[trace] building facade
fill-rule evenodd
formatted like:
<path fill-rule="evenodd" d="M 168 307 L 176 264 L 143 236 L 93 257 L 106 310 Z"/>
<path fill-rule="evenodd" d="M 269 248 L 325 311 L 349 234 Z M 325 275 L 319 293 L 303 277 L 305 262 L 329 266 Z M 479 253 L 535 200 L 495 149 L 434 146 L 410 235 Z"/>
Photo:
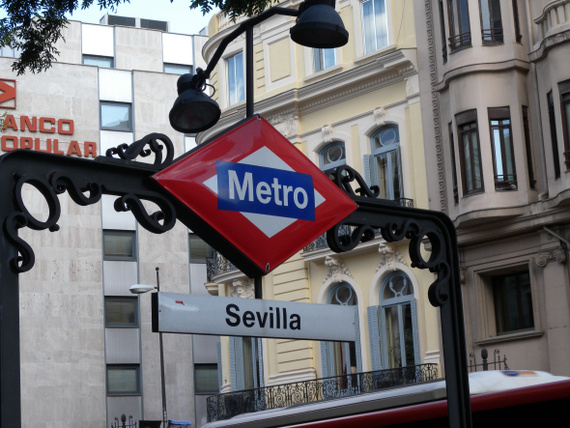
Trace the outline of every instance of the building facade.
<path fill-rule="evenodd" d="M 380 196 L 410 206 L 428 208 L 426 169 L 424 155 L 413 4 L 409 2 L 374 0 L 361 1 L 341 0 L 335 5 L 350 35 L 348 44 L 338 49 L 314 49 L 296 45 L 288 36 L 295 19 L 277 14 L 253 28 L 255 112 L 264 117 L 322 170 L 345 164 L 352 166 L 372 185 L 378 186 Z M 427 363 L 441 367 L 440 329 L 437 310 L 428 303 L 427 289 L 434 280 L 432 273 L 413 268 L 406 241 L 390 244 L 378 237 L 347 253 L 335 254 L 319 239 L 263 278 L 263 299 L 357 306 L 357 339 L 354 343 L 221 337 L 222 392 L 226 393 L 377 370 L 416 366 Z M 245 38 L 239 38 L 228 45 L 209 81 L 216 89 L 213 96 L 222 108 L 222 118 L 213 128 L 198 134 L 200 144 L 245 117 Z M 254 298 L 254 282 L 228 265 L 220 256 L 214 266 L 212 290 L 219 295 Z M 225 36 L 239 25 L 217 16 L 209 24 L 209 39 L 204 48 L 204 57 L 208 62 Z M 301 1 L 282 1 L 278 6 L 297 8 Z M 348 388 L 341 382 L 338 391 Z"/>
<path fill-rule="evenodd" d="M 423 127 L 429 186 L 430 209 L 445 211 L 455 223 L 458 233 L 469 352 L 477 353 L 483 348 L 499 348 L 508 358 L 509 368 L 545 370 L 562 376 L 570 374 L 570 364 L 566 357 L 570 344 L 570 303 L 567 256 L 569 231 L 568 192 L 568 84 L 570 77 L 567 67 L 570 2 L 564 1 L 481 0 L 477 1 L 455 0 L 423 1 L 414 1 L 417 28 Z"/>
<path fill-rule="evenodd" d="M 99 204 L 81 207 L 62 194 L 60 228 L 58 232 L 22 230 L 21 235 L 34 249 L 36 257 L 35 267 L 20 277 L 21 406 L 23 427 L 76 426 L 99 428 L 120 422 L 123 414 L 129 421 L 162 420 L 161 383 L 158 335 L 151 332 L 150 295 L 135 296 L 128 291 L 133 284 L 161 284 L 161 291 L 205 294 L 207 247 L 181 224 L 163 235 L 154 235 L 138 225 L 131 213 L 116 213 L 112 196 L 104 196 Z M 65 41 L 56 46 L 61 55 L 47 72 L 17 76 L 11 71 L 11 62 L 18 53 L 4 48 L 0 61 L 2 92 L 3 132 L 1 136 L 1 152 L 24 149 L 92 159 L 121 144 L 129 144 L 153 132 L 164 133 L 173 141 L 176 157 L 195 146 L 194 138 L 173 131 L 166 118 L 176 96 L 176 82 L 180 74 L 191 72 L 203 63 L 200 52 L 207 37 L 169 33 L 166 22 L 111 16 L 105 16 L 100 26 L 71 21 L 64 33 Z M 217 391 L 217 338 L 164 334 L 164 357 L 166 400 L 169 420 L 191 420 L 194 426 L 200 426 L 205 419 L 205 395 Z M 45 199 L 32 185 L 23 190 L 27 209 L 40 219 L 48 212 Z"/>

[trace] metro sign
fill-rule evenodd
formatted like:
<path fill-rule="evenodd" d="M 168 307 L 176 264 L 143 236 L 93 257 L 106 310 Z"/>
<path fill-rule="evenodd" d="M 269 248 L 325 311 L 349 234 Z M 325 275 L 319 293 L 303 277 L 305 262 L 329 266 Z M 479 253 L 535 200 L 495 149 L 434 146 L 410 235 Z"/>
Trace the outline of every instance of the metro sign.
<path fill-rule="evenodd" d="M 222 239 L 212 239 L 212 233 L 203 238 L 245 273 L 252 276 L 251 262 L 256 268 L 254 274 L 266 274 L 346 217 L 357 208 L 355 203 L 292 144 L 265 120 L 258 115 L 238 125 L 213 141 L 199 146 L 176 162 L 154 176 L 155 180 L 190 210 L 218 233 Z M 187 224 L 199 236 L 201 231 Z M 241 255 L 246 257 L 245 264 L 239 261 Z M 234 248 L 239 252 L 239 256 L 229 249 Z"/>

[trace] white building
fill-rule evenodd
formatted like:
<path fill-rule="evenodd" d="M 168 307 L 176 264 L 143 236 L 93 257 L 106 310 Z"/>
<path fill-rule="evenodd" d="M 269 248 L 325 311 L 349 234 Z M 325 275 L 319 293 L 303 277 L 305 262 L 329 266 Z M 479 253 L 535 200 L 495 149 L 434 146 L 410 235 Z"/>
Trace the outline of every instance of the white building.
<path fill-rule="evenodd" d="M 124 414 L 134 420 L 162 420 L 158 335 L 151 332 L 150 295 L 135 296 L 128 291 L 132 284 L 156 284 L 156 267 L 160 269 L 161 291 L 205 293 L 207 248 L 181 224 L 163 235 L 153 235 L 138 225 L 131 213 L 118 213 L 113 209 L 114 197 L 105 196 L 100 204 L 80 207 L 64 194 L 60 198 L 62 209 L 58 232 L 23 230 L 19 233 L 33 248 L 36 256 L 35 267 L 19 277 L 20 297 L 21 409 L 23 427 L 73 426 L 107 428 Z M 104 154 L 108 148 L 131 143 L 153 132 L 164 133 L 174 142 L 176 157 L 195 145 L 193 138 L 174 131 L 168 123 L 168 113 L 176 97 L 176 82 L 179 76 L 203 65 L 200 50 L 207 37 L 169 33 L 166 22 L 111 16 L 105 16 L 100 26 L 71 21 L 64 33 L 65 41 L 56 46 L 61 53 L 51 69 L 43 73 L 18 76 L 11 70 L 12 58 L 19 53 L 3 48 L 0 60 L 0 81 L 3 91 L 1 112 L 6 114 L 1 141 L 2 153 L 21 148 L 89 158 Z M 205 393 L 216 392 L 218 388 L 216 338 L 164 334 L 166 399 L 169 420 L 192 420 L 192 426 L 200 426 L 205 417 Z M 38 219 L 46 215 L 46 203 L 33 186 L 25 189 L 27 207 Z"/>

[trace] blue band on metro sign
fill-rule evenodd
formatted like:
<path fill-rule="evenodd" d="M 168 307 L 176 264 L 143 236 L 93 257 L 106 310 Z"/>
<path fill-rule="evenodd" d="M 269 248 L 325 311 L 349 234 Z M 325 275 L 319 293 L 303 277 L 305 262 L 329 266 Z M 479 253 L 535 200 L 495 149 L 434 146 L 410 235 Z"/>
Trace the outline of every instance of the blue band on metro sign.
<path fill-rule="evenodd" d="M 263 214 L 313 221 L 315 217 L 315 202 L 313 180 L 311 175 L 290 171 L 254 165 L 221 161 L 217 161 L 216 165 L 218 180 L 218 209 L 222 210 Z"/>

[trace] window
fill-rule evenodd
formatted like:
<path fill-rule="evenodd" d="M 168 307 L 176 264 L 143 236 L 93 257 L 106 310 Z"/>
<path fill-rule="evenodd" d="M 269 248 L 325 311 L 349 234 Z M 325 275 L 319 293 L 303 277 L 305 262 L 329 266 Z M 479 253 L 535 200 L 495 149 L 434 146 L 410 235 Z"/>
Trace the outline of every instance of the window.
<path fill-rule="evenodd" d="M 554 168 L 555 178 L 556 179 L 560 178 L 561 173 L 557 134 L 556 127 L 555 111 L 554 106 L 554 99 L 551 90 L 547 95 L 547 102 L 548 106 L 549 120 L 551 139 L 551 143 Z"/>
<path fill-rule="evenodd" d="M 500 108 L 488 108 L 491 136 L 491 141 L 493 152 L 495 179 L 495 188 L 498 190 L 517 190 L 517 181 L 512 136 L 510 114 L 509 107 L 504 107 Z"/>
<path fill-rule="evenodd" d="M 459 202 L 459 192 L 458 187 L 457 170 L 455 156 L 455 147 L 453 129 L 452 123 L 448 123 L 448 127 L 450 142 L 451 166 L 452 164 L 452 177 L 453 189 L 454 203 L 457 205 Z"/>
<path fill-rule="evenodd" d="M 314 48 L 313 51 L 314 67 L 314 71 L 317 72 L 333 67 L 336 63 L 335 53 L 335 49 L 326 49 Z"/>
<path fill-rule="evenodd" d="M 468 5 L 468 0 L 448 0 L 448 9 L 449 29 L 450 33 L 449 42 L 450 48 L 452 52 L 459 49 L 469 47 L 471 46 L 471 39 L 469 18 Z"/>
<path fill-rule="evenodd" d="M 480 12 L 481 18 L 482 38 L 483 44 L 494 44 L 503 43 L 503 32 L 500 5 L 500 0 L 480 0 Z"/>
<path fill-rule="evenodd" d="M 104 260 L 136 261 L 136 236 L 134 231 L 125 231 L 105 230 L 103 233 L 103 244 Z"/>
<path fill-rule="evenodd" d="M 97 66 L 101 68 L 114 68 L 114 58 L 112 57 L 101 56 L 91 55 L 83 55 L 82 61 L 84 65 L 88 65 Z"/>
<path fill-rule="evenodd" d="M 165 73 L 178 74 L 180 75 L 188 73 L 191 74 L 193 73 L 193 68 L 191 65 L 177 64 L 168 63 L 164 63 L 163 66 L 163 70 Z"/>
<path fill-rule="evenodd" d="M 523 120 L 523 126 L 525 142 L 525 148 L 527 161 L 527 165 L 529 180 L 529 186 L 531 189 L 535 189 L 536 181 L 534 173 L 533 161 L 532 148 L 531 142 L 529 121 L 528 110 L 528 106 L 522 106 Z"/>
<path fill-rule="evenodd" d="M 345 145 L 343 141 L 335 141 L 325 146 L 319 153 L 319 165 L 321 170 L 325 171 L 329 169 L 335 168 L 346 163 L 346 158 Z"/>
<path fill-rule="evenodd" d="M 262 350 L 261 339 L 250 337 L 230 337 L 229 341 L 230 353 L 230 368 L 232 391 L 257 388 L 262 387 L 264 383 L 263 378 Z"/>
<path fill-rule="evenodd" d="M 228 105 L 232 105 L 244 101 L 245 97 L 244 74 L 243 53 L 240 52 L 226 60 L 227 67 L 228 97 Z"/>
<path fill-rule="evenodd" d="M 120 131 L 132 131 L 133 127 L 132 122 L 132 111 L 131 104 L 107 102 L 101 102 L 100 107 L 101 129 Z"/>
<path fill-rule="evenodd" d="M 502 334 L 514 332 L 521 330 L 534 329 L 533 309 L 530 279 L 528 271 L 523 272 L 506 274 L 492 277 L 493 300 L 495 311 L 496 328 L 497 334 Z"/>
<path fill-rule="evenodd" d="M 400 157 L 399 130 L 397 125 L 388 125 L 381 128 L 372 135 L 371 140 L 371 145 L 372 155 L 369 166 L 370 172 L 370 183 L 379 187 L 379 197 L 391 200 L 398 200 L 403 198 L 402 179 Z"/>
<path fill-rule="evenodd" d="M 321 353 L 323 377 L 339 376 L 356 373 L 360 370 L 360 356 L 357 351 L 360 345 L 355 342 L 329 342 L 321 341 Z M 334 305 L 353 306 L 358 304 L 356 294 L 350 284 L 344 282 L 340 282 L 332 288 L 328 296 L 327 303 Z M 337 389 L 343 389 L 350 388 L 352 382 L 358 381 L 350 376 L 341 382 L 337 382 Z M 327 391 L 332 393 L 334 391 Z"/>
<path fill-rule="evenodd" d="M 107 395 L 141 395 L 140 380 L 140 367 L 138 364 L 128 365 L 119 365 L 107 365 Z"/>
<path fill-rule="evenodd" d="M 482 172 L 482 168 L 477 123 L 477 116 L 476 109 L 457 114 L 456 119 L 458 130 L 458 140 L 460 155 L 461 171 L 463 194 L 467 195 L 484 191 Z"/>
<path fill-rule="evenodd" d="M 365 0 L 361 2 L 362 14 L 362 22 L 363 40 L 364 54 L 367 54 L 388 46 L 388 21 L 385 0 Z"/>
<path fill-rule="evenodd" d="M 138 305 L 138 301 L 136 297 L 105 296 L 104 305 L 105 303 L 105 326 L 109 328 L 138 328 L 139 322 Z"/>
<path fill-rule="evenodd" d="M 563 130 L 564 142 L 564 159 L 566 170 L 570 170 L 570 81 L 566 81 L 559 84 L 560 95 L 561 109 Z"/>
<path fill-rule="evenodd" d="M 445 22 L 444 11 L 443 0 L 439 0 L 438 3 L 439 8 L 440 30 L 441 39 L 442 47 L 442 51 L 443 63 L 445 64 L 447 61 L 447 50 L 446 35 Z"/>
<path fill-rule="evenodd" d="M 214 256 L 214 249 L 194 233 L 189 234 L 190 258 L 190 263 L 196 263 L 205 264 L 208 259 L 212 259 Z"/>
<path fill-rule="evenodd" d="M 383 326 L 381 333 L 384 346 L 384 356 L 385 366 L 389 368 L 403 367 L 419 363 L 419 355 L 417 334 L 415 302 L 411 280 L 404 272 L 398 271 L 391 274 L 384 280 L 381 290 L 381 302 Z"/>
<path fill-rule="evenodd" d="M 515 39 L 517 43 L 520 43 L 522 39 L 521 29 L 520 28 L 518 2 L 518 0 L 512 0 L 513 16 L 514 23 L 515 29 Z"/>
<path fill-rule="evenodd" d="M 195 394 L 215 394 L 219 392 L 218 377 L 218 371 L 217 364 L 194 364 L 195 376 Z"/>

